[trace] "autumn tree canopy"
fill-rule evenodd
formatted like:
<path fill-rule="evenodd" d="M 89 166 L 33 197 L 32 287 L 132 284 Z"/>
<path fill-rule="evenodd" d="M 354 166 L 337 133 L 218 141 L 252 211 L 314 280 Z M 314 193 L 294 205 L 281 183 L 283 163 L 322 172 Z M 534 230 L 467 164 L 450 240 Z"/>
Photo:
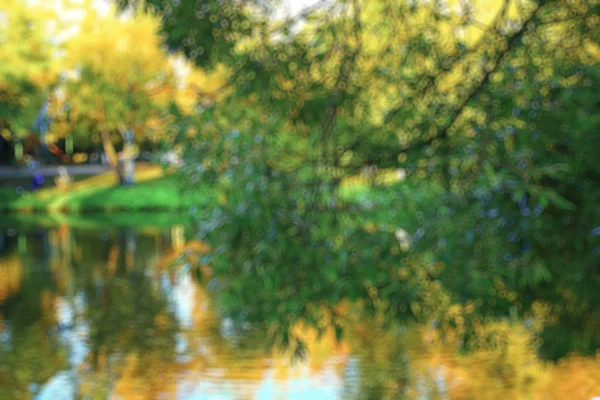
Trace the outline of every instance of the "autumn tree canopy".
<path fill-rule="evenodd" d="M 7 0 L 0 5 L 0 134 L 8 141 L 13 136 L 24 136 L 29 133 L 37 112 L 42 105 L 52 86 L 56 84 L 59 70 L 54 58 L 59 48 L 58 44 L 49 39 L 57 33 L 58 27 L 51 24 L 50 21 L 56 20 L 56 12 L 49 7 L 41 6 L 36 10 L 26 6 L 22 1 L 14 0 Z"/>
<path fill-rule="evenodd" d="M 162 16 L 167 42 L 173 49 L 184 48 L 190 60 L 195 60 L 194 46 L 217 43 L 230 50 L 199 60 L 197 65 L 226 66 L 228 95 L 218 102 L 201 106 L 196 115 L 179 121 L 182 141 L 187 145 L 189 182 L 208 181 L 218 186 L 221 200 L 217 208 L 200 213 L 199 228 L 217 251 L 207 260 L 224 279 L 224 302 L 241 315 L 265 321 L 320 320 L 312 303 L 335 305 L 343 297 L 384 309 L 392 317 L 420 318 L 409 305 L 427 295 L 426 282 L 439 280 L 451 290 L 453 302 L 476 301 L 478 315 L 499 316 L 515 310 L 525 317 L 536 300 L 552 306 L 554 319 L 544 331 L 546 356 L 556 358 L 571 350 L 595 352 L 600 324 L 598 305 L 598 184 L 598 101 L 599 57 L 598 2 L 573 1 L 421 2 L 380 0 L 324 1 L 291 18 L 276 18 L 274 2 L 215 1 L 201 4 L 191 1 L 155 2 L 151 10 Z M 341 196 L 341 184 L 366 166 L 406 169 L 408 179 L 383 197 L 367 200 L 357 210 Z M 399 249 L 393 234 L 399 213 L 413 240 L 407 253 Z M 430 265 L 438 266 L 416 281 L 396 278 Z M 356 215 L 373 215 L 381 224 L 365 229 Z M 581 314 L 567 310 L 565 301 L 585 305 Z M 243 16 L 240 23 L 218 10 L 234 10 Z M 588 282 L 589 290 L 575 290 L 579 282 Z M 186 134 L 193 125 L 201 134 L 191 137 Z M 206 16 L 213 24 L 212 32 L 204 29 Z M 491 277 L 497 278 L 504 289 L 498 289 Z"/>

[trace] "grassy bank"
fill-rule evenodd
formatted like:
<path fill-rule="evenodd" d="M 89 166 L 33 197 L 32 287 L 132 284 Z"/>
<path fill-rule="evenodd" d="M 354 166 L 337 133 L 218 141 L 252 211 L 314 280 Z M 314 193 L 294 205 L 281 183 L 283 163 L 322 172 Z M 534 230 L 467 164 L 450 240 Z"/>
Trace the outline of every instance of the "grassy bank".
<path fill-rule="evenodd" d="M 110 172 L 87 178 L 73 183 L 66 188 L 60 189 L 55 187 L 45 188 L 37 192 L 31 192 L 13 187 L 0 188 L 0 213 L 4 214 L 3 219 L 13 214 L 49 216 L 51 221 L 61 220 L 71 215 L 140 212 L 159 213 L 177 211 L 183 211 L 187 214 L 191 207 L 201 208 L 215 199 L 214 191 L 207 185 L 196 184 L 192 190 L 184 175 L 166 173 L 160 166 L 139 164 L 136 168 L 136 184 L 127 186 L 120 185 L 115 174 Z M 400 183 L 394 171 L 383 171 L 374 182 L 370 182 L 359 176 L 345 179 L 339 193 L 343 199 L 352 203 L 373 204 L 373 209 L 364 212 L 371 218 L 383 222 L 389 217 L 389 206 L 396 206 L 403 209 L 403 214 L 410 214 L 414 211 L 401 198 L 420 196 L 423 188 L 413 188 L 404 183 Z M 430 187 L 424 193 L 431 193 Z"/>
<path fill-rule="evenodd" d="M 15 213 L 80 213 L 150 211 L 156 212 L 165 211 L 185 210 L 192 206 L 200 206 L 210 199 L 209 192 L 199 187 L 189 191 L 183 177 L 173 174 L 165 174 L 160 166 L 140 165 L 136 170 L 136 185 L 120 186 L 114 173 L 107 173 L 95 176 L 73 184 L 64 189 L 54 188 L 43 189 L 38 192 L 31 192 L 20 190 L 16 188 L 0 188 L 0 210 L 6 214 Z"/>

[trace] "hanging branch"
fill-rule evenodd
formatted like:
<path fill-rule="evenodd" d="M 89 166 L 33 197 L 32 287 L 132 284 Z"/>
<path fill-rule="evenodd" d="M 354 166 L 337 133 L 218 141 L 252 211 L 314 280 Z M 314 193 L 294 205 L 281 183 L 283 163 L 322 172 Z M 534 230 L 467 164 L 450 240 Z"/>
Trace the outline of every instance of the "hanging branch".
<path fill-rule="evenodd" d="M 489 39 L 489 35 L 500 35 L 501 28 L 505 19 L 510 0 L 504 0 L 503 6 L 499 11 L 493 21 L 485 30 L 478 42 L 471 47 L 465 49 L 454 54 L 449 60 L 445 60 L 447 64 L 446 66 L 441 66 L 438 74 L 425 78 L 425 83 L 421 88 L 417 89 L 417 96 L 423 98 L 439 78 L 445 74 L 450 72 L 463 60 L 470 55 L 476 54 Z M 399 105 L 389 110 L 384 120 L 384 125 L 390 122 L 402 109 L 402 105 Z"/>
<path fill-rule="evenodd" d="M 502 64 L 504 60 L 512 51 L 516 45 L 521 39 L 525 33 L 528 25 L 535 20 L 538 13 L 546 3 L 541 1 L 528 18 L 524 21 L 519 30 L 510 37 L 506 46 L 496 57 L 493 67 L 486 70 L 482 79 L 471 91 L 468 95 L 458 106 L 454 111 L 450 119 L 438 133 L 432 137 L 413 144 L 404 148 L 403 151 L 412 151 L 429 145 L 438 140 L 446 139 L 449 131 L 454 125 L 456 121 L 470 101 L 477 97 L 483 89 L 488 83 L 492 74 L 497 71 Z"/>

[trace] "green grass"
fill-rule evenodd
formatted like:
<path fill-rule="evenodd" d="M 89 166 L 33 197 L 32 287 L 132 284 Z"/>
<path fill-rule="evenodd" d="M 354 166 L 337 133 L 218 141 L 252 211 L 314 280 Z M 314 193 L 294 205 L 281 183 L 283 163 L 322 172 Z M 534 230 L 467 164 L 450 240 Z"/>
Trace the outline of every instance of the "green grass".
<path fill-rule="evenodd" d="M 36 193 L 26 192 L 19 194 L 14 188 L 0 188 L 0 208 L 5 214 L 14 212 L 63 213 L 113 212 L 128 211 L 162 211 L 185 210 L 193 206 L 199 207 L 211 200 L 210 190 L 197 185 L 191 190 L 183 177 L 173 174 L 165 175 L 159 170 L 147 168 L 139 173 L 140 178 L 136 184 L 128 186 L 118 185 L 112 175 L 99 175 L 74 184 L 66 190 L 61 190 L 54 188 L 42 190 Z"/>
<path fill-rule="evenodd" d="M 196 184 L 192 189 L 184 176 L 177 174 L 165 174 L 161 167 L 150 165 L 138 165 L 136 169 L 136 184 L 128 186 L 118 185 L 115 174 L 111 172 L 91 177 L 72 184 L 68 189 L 47 188 L 35 193 L 25 192 L 19 194 L 14 188 L 0 188 L 0 213 L 5 214 L 1 217 L 15 213 L 33 213 L 37 215 L 51 214 L 55 220 L 60 216 L 96 213 L 147 212 L 157 213 L 171 211 L 179 211 L 187 213 L 192 206 L 201 211 L 203 207 L 216 200 L 215 191 L 208 185 Z M 380 185 L 373 186 L 360 177 L 351 177 L 345 180 L 338 193 L 343 200 L 356 204 L 370 204 L 363 212 L 364 218 L 377 223 L 383 223 L 398 219 L 412 219 L 411 215 L 416 212 L 415 204 L 429 204 L 439 191 L 422 181 L 417 188 L 409 182 L 398 182 L 394 177 L 396 172 L 382 171 Z"/>
<path fill-rule="evenodd" d="M 20 208 L 26 208 L 33 207 L 36 203 L 34 195 L 26 191 L 20 194 L 19 194 L 15 188 L 0 188 L 0 208 L 7 210 L 14 210 Z"/>
<path fill-rule="evenodd" d="M 134 210 L 180 210 L 195 206 L 201 206 L 211 199 L 209 188 L 196 187 L 192 189 L 186 187 L 186 183 L 181 177 L 170 175 L 129 186 L 115 186 L 99 190 L 70 199 L 68 206 L 72 209 L 87 210 L 119 210 L 123 211 Z"/>

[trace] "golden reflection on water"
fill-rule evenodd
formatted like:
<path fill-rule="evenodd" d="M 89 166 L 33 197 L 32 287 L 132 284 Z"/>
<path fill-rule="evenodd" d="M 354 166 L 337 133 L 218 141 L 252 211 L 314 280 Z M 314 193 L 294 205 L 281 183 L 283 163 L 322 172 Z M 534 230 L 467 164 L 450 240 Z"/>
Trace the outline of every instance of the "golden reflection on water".
<path fill-rule="evenodd" d="M 339 310 L 347 316 L 346 338 L 338 344 L 332 331 L 319 338 L 314 330 L 298 324 L 293 331 L 306 345 L 308 357 L 298 362 L 290 362 L 292 353 L 263 349 L 265 332 L 248 333 L 243 346 L 236 345 L 226 317 L 219 315 L 208 292 L 190 277 L 171 267 L 182 253 L 205 250 L 207 245 L 198 241 L 185 241 L 181 226 L 166 232 L 80 232 L 63 226 L 43 234 L 18 233 L 19 237 L 5 238 L 0 258 L 0 399 L 64 398 L 115 399 L 396 399 L 589 399 L 600 394 L 600 357 L 582 357 L 574 354 L 555 364 L 543 362 L 537 356 L 537 339 L 520 323 L 500 321 L 479 326 L 478 334 L 483 338 L 494 337 L 494 341 L 482 340 L 476 351 L 464 354 L 434 327 L 413 324 L 400 330 L 384 330 L 375 320 L 356 316 L 353 306 L 343 305 Z M 83 292 L 97 297 L 96 310 L 86 308 Z M 141 318 L 137 321 L 116 321 L 104 327 L 102 317 L 110 321 L 118 317 Z M 77 379 L 55 382 L 61 371 L 69 373 Z M 140 330 L 146 330 L 144 346 L 136 347 Z M 95 346 L 102 334 L 112 338 Z M 135 284 L 144 281 L 143 291 L 136 292 Z M 110 313 L 119 307 L 125 307 L 113 317 Z M 129 303 L 139 302 L 135 309 L 129 309 Z M 11 246 L 17 239 L 26 245 Z M 156 299 L 144 301 L 145 293 Z"/>
<path fill-rule="evenodd" d="M 20 289 L 20 285 L 23 278 L 23 267 L 20 259 L 16 256 L 3 258 L 0 262 L 0 305 L 9 297 L 17 293 Z"/>

